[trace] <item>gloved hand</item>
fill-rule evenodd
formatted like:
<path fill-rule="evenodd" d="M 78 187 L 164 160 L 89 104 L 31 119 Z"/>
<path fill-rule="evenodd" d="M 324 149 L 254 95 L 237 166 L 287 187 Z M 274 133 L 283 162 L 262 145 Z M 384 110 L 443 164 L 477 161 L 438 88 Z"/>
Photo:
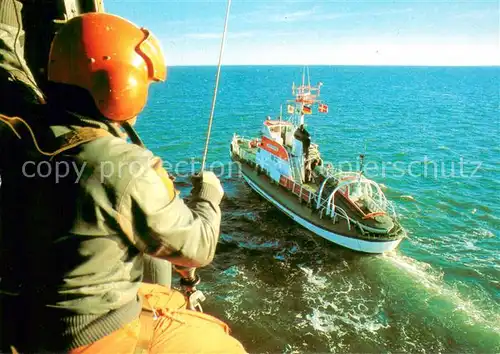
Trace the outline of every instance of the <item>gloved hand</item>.
<path fill-rule="evenodd" d="M 203 171 L 201 173 L 191 177 L 193 188 L 190 194 L 194 197 L 197 197 L 214 203 L 218 206 L 224 195 L 224 191 L 222 187 L 221 183 L 217 176 L 211 171 Z"/>
<path fill-rule="evenodd" d="M 196 268 L 192 268 L 175 265 L 173 265 L 174 270 L 184 279 L 194 281 L 198 278 L 196 274 Z"/>

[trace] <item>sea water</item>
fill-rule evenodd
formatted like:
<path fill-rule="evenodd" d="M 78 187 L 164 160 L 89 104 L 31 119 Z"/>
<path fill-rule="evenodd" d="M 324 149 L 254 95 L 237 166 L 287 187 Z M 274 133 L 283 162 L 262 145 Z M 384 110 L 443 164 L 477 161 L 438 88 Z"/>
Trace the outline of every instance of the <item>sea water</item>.
<path fill-rule="evenodd" d="M 243 342 L 248 351 L 256 353 L 353 352 L 399 352 L 426 353 L 471 352 L 500 353 L 500 165 L 499 68 L 447 67 L 364 67 L 330 66 L 310 67 L 310 84 L 323 83 L 320 98 L 330 107 L 327 114 L 315 113 L 306 117 L 307 127 L 324 160 L 344 169 L 359 170 L 359 154 L 365 154 L 364 173 L 382 185 L 386 196 L 394 202 L 408 235 L 396 251 L 383 255 L 364 255 L 341 248 L 301 228 L 250 190 L 239 175 L 237 166 L 230 163 L 229 146 L 233 134 L 256 136 L 266 116 L 279 117 L 281 104 L 286 113 L 286 100 L 292 98 L 292 82 L 301 83 L 303 67 L 285 66 L 229 66 L 222 69 L 207 163 L 220 177 L 226 192 L 223 209 L 221 237 L 214 263 L 198 272 L 203 278 L 201 288 L 207 296 L 204 309 L 229 323 L 235 336 Z M 153 84 L 149 102 L 137 126 L 147 146 L 164 160 L 165 165 L 177 178 L 177 187 L 186 195 L 189 191 L 189 175 L 199 169 L 210 112 L 216 72 L 216 67 L 171 67 L 167 84 Z"/>

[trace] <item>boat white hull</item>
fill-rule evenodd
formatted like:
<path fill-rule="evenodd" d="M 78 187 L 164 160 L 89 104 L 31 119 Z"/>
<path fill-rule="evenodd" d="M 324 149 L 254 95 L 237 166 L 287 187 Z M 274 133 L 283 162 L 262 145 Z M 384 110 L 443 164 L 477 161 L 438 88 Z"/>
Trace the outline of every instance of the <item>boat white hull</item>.
<path fill-rule="evenodd" d="M 362 252 L 378 254 L 394 250 L 398 246 L 402 239 L 387 241 L 368 241 L 339 235 L 325 229 L 317 226 L 309 222 L 305 219 L 294 213 L 280 204 L 244 174 L 242 174 L 244 179 L 251 188 L 282 211 L 296 222 L 310 231 L 334 243 L 353 250 Z"/>

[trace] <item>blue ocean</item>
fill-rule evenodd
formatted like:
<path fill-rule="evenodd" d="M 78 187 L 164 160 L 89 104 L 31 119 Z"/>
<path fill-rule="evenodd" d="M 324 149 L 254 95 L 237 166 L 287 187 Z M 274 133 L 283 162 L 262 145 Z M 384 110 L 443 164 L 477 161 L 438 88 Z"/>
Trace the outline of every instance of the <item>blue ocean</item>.
<path fill-rule="evenodd" d="M 207 297 L 203 309 L 227 322 L 250 353 L 396 353 L 500 353 L 500 99 L 499 95 L 500 68 L 446 67 L 376 67 L 314 66 L 309 68 L 311 84 L 322 82 L 321 98 L 329 107 L 329 113 L 306 116 L 307 127 L 324 160 L 344 169 L 359 169 L 359 154 L 365 154 L 364 174 L 383 185 L 386 196 L 394 202 L 408 236 L 393 253 L 381 255 L 364 255 L 339 247 L 303 229 L 251 191 L 230 161 L 229 144 L 234 133 L 246 136 L 257 135 L 266 116 L 277 117 L 292 97 L 292 83 L 302 82 L 302 66 L 222 66 L 207 163 L 220 177 L 226 193 L 222 206 L 223 218 L 221 237 L 214 263 L 198 272 L 202 278 L 201 288 Z M 176 177 L 177 188 L 185 195 L 190 191 L 189 175 L 200 168 L 215 82 L 216 67 L 169 67 L 167 84 L 153 84 L 148 105 L 136 127 L 147 146 L 164 160 L 165 165 Z"/>

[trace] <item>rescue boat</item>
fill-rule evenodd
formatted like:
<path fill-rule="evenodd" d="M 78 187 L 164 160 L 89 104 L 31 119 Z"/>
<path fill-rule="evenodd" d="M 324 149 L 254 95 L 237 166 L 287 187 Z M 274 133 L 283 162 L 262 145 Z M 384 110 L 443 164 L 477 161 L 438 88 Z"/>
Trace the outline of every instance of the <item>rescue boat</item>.
<path fill-rule="evenodd" d="M 305 115 L 310 115 L 315 106 L 320 113 L 328 113 L 328 106 L 319 99 L 322 83 L 315 86 L 305 83 L 304 73 L 301 86 L 292 85 L 293 99 L 287 101 L 286 115 L 281 112 L 278 119 L 272 120 L 269 116 L 264 120 L 259 136 L 249 138 L 234 134 L 230 146 L 230 158 L 239 164 L 241 175 L 248 186 L 296 222 L 313 233 L 341 246 L 360 252 L 376 254 L 394 250 L 406 235 L 405 231 L 400 222 L 393 203 L 386 198 L 379 184 L 365 176 L 362 167 L 357 171 L 343 171 L 325 163 L 321 157 L 318 144 L 314 143 L 305 127 Z M 361 166 L 365 157 L 361 155 Z"/>

